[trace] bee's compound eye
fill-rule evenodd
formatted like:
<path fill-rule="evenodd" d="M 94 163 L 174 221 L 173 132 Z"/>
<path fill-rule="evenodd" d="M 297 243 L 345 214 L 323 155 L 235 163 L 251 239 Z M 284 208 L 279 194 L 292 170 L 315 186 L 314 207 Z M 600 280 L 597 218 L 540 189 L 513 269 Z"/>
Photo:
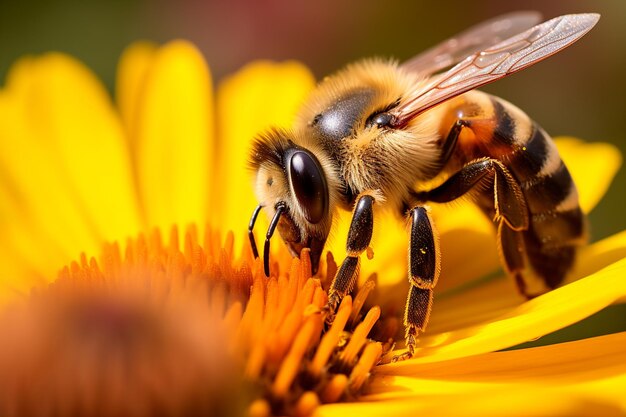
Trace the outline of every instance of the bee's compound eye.
<path fill-rule="evenodd" d="M 314 224 L 319 223 L 324 217 L 328 210 L 328 191 L 326 179 L 316 158 L 307 152 L 298 150 L 294 152 L 291 156 L 288 163 L 288 170 L 290 181 L 296 197 L 308 221 Z"/>
<path fill-rule="evenodd" d="M 366 127 L 376 126 L 380 128 L 390 126 L 393 120 L 393 116 L 387 112 L 377 113 L 370 116 L 366 122 Z"/>

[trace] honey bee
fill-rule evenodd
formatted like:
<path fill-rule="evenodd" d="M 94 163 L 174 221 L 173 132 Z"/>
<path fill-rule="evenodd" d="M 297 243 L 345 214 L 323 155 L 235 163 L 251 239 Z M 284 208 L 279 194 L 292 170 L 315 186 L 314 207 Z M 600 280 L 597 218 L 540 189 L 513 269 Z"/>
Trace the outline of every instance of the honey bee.
<path fill-rule="evenodd" d="M 332 318 L 341 299 L 353 289 L 358 272 L 360 255 L 368 248 L 373 231 L 375 207 L 387 208 L 408 220 L 408 278 L 410 287 L 404 316 L 406 351 L 401 358 L 413 356 L 418 334 L 425 329 L 432 306 L 433 292 L 440 273 L 440 250 L 428 203 L 446 203 L 469 195 L 495 224 L 500 258 L 505 270 L 514 278 L 521 294 L 530 297 L 558 286 L 574 262 L 577 247 L 586 241 L 586 220 L 579 206 L 577 189 L 550 136 L 517 107 L 504 100 L 473 89 L 522 70 L 576 42 L 599 21 L 599 14 L 564 15 L 539 24 L 538 13 L 518 12 L 497 17 L 469 29 L 402 64 L 374 59 L 354 63 L 320 82 L 298 114 L 292 130 L 274 129 L 256 138 L 251 154 L 251 166 L 255 172 L 255 190 L 260 203 L 254 211 L 248 227 L 253 254 L 259 257 L 252 229 L 262 207 L 271 219 L 264 246 L 265 273 L 269 276 L 269 242 L 276 229 L 294 257 L 308 247 L 315 274 L 337 208 L 353 211 L 346 244 L 347 254 L 329 289 L 328 317 Z M 530 291 L 528 283 L 538 279 L 544 286 L 537 292 Z M 438 184 L 424 191 L 423 184 Z"/>

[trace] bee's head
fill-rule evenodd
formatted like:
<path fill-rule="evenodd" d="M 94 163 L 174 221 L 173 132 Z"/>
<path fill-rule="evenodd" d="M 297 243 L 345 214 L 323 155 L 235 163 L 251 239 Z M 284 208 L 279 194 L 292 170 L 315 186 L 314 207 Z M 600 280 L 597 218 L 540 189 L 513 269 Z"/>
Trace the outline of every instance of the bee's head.
<path fill-rule="evenodd" d="M 318 158 L 313 151 L 297 145 L 294 141 L 294 134 L 281 130 L 273 130 L 256 139 L 251 154 L 251 166 L 255 172 L 255 191 L 260 203 L 258 207 L 263 207 L 271 219 L 270 226 L 266 236 L 264 255 L 265 259 L 265 273 L 269 275 L 269 240 L 276 228 L 293 256 L 299 256 L 302 249 L 307 248 L 311 249 L 312 272 L 316 273 L 323 248 L 331 227 L 333 203 L 332 190 L 336 189 L 330 165 L 323 162 L 324 157 Z M 250 225 L 251 230 L 258 212 L 256 210 Z M 250 233 L 253 250 L 257 254 L 252 234 Z"/>

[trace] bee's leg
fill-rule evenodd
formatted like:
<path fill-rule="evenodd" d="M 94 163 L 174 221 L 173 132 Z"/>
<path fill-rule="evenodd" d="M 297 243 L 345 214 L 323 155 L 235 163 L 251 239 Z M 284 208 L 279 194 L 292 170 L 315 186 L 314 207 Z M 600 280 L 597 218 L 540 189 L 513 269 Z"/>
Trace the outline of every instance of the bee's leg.
<path fill-rule="evenodd" d="M 375 200 L 371 194 L 367 193 L 362 193 L 357 199 L 353 212 L 346 245 L 347 255 L 337 273 L 333 281 L 329 290 L 329 294 L 328 303 L 325 309 L 328 313 L 327 322 L 331 322 L 334 318 L 334 314 L 339 304 L 344 296 L 350 293 L 358 276 L 360 259 L 359 255 L 365 251 L 370 243 L 373 230 L 373 207 Z"/>
<path fill-rule="evenodd" d="M 438 238 L 427 210 L 420 205 L 410 210 L 411 222 L 409 253 L 409 281 L 411 286 L 409 292 L 406 305 L 404 318 L 406 346 L 407 350 L 404 354 L 394 357 L 394 361 L 410 358 L 414 353 L 418 334 L 425 330 L 430 314 L 433 301 L 433 290 L 437 282 L 440 272 L 440 253 L 438 243 Z"/>
<path fill-rule="evenodd" d="M 480 192 L 485 189 L 480 186 L 487 185 L 493 192 L 494 204 L 496 216 L 494 220 L 498 222 L 502 221 L 510 228 L 516 231 L 527 230 L 529 225 L 529 214 L 524 196 L 518 183 L 506 167 L 498 159 L 484 158 L 469 163 L 439 186 L 429 191 L 414 193 L 414 197 L 420 201 L 428 201 L 440 203 L 450 202 L 459 198 L 470 192 Z"/>
<path fill-rule="evenodd" d="M 518 183 L 505 166 L 499 160 L 486 158 L 471 162 L 439 186 L 430 191 L 415 193 L 414 197 L 421 201 L 428 201 L 444 203 L 452 201 L 470 192 L 481 192 L 485 198 L 485 201 L 490 200 L 495 212 L 494 220 L 497 225 L 499 247 L 502 260 L 508 273 L 515 278 L 516 283 L 521 293 L 526 295 L 526 285 L 521 273 L 525 269 L 524 246 L 521 231 L 529 229 L 529 214 L 524 196 Z M 487 184 L 487 189 L 480 187 Z M 486 193 L 493 193 L 491 197 Z"/>
<path fill-rule="evenodd" d="M 504 222 L 500 222 L 497 227 L 498 246 L 500 255 L 504 264 L 505 268 L 509 275 L 513 277 L 520 293 L 530 298 L 527 290 L 525 281 L 522 274 L 525 268 L 524 246 L 522 232 L 514 230 L 507 226 Z"/>

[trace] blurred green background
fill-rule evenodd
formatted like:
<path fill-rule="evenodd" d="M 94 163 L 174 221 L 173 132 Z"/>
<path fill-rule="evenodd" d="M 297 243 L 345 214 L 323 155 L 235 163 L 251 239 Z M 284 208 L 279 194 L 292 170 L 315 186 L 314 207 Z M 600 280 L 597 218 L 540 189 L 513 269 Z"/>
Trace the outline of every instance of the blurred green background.
<path fill-rule="evenodd" d="M 266 58 L 277 60 L 297 59 L 305 63 L 320 77 L 358 58 L 375 55 L 403 60 L 471 25 L 502 13 L 517 10 L 539 10 L 547 18 L 574 12 L 599 12 L 602 17 L 597 27 L 579 43 L 558 55 L 516 75 L 487 86 L 486 90 L 518 105 L 553 135 L 572 135 L 592 141 L 606 141 L 616 145 L 626 155 L 626 134 L 623 124 L 626 118 L 626 0 L 598 1 L 589 0 L 533 1 L 474 0 L 463 2 L 390 1 L 356 0 L 347 1 L 321 0 L 310 2 L 289 0 L 211 1 L 192 0 L 170 1 L 112 0 L 108 2 L 60 0 L 13 1 L 1 0 L 0 5 L 0 80 L 4 77 L 12 62 L 22 55 L 54 50 L 66 52 L 79 58 L 95 71 L 112 92 L 117 60 L 124 47 L 139 38 L 163 42 L 176 38 L 188 38 L 202 49 L 217 81 L 253 59 Z M 622 211 L 626 204 L 626 170 L 622 169 L 605 198 L 591 215 L 592 239 L 596 240 L 626 229 L 626 217 Z M 615 326 L 626 328 L 626 309 L 613 307 L 594 319 L 592 327 Z"/>

